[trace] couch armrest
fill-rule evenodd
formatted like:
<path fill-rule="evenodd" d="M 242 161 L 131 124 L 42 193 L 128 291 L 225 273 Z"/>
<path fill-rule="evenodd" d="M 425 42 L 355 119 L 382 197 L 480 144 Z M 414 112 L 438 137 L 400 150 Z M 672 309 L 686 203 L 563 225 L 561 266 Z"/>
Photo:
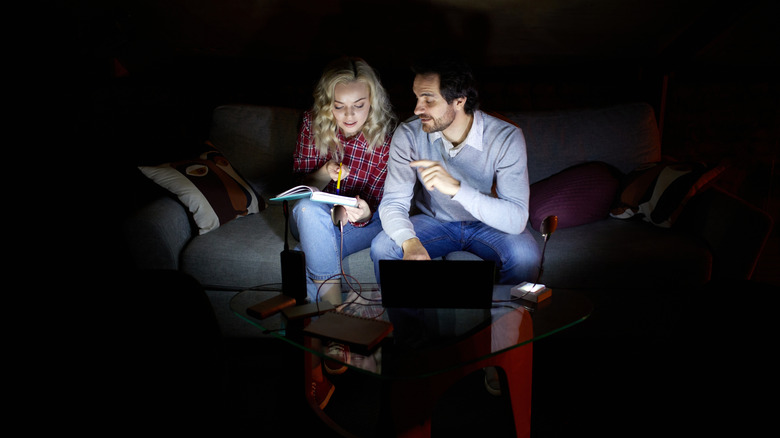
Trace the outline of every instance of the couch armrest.
<path fill-rule="evenodd" d="M 713 268 L 712 279 L 717 280 L 750 280 L 758 260 L 772 230 L 773 220 L 769 214 L 745 201 L 718 188 L 714 187 L 693 198 L 685 208 L 676 225 L 685 229 L 703 240 L 709 247 L 713 255 Z"/>
<path fill-rule="evenodd" d="M 193 235 L 189 218 L 184 207 L 176 201 L 167 197 L 161 197 L 146 205 L 126 220 L 124 228 L 125 235 L 131 258 L 138 269 L 164 269 L 177 270 L 179 266 L 180 254 L 184 247 Z"/>

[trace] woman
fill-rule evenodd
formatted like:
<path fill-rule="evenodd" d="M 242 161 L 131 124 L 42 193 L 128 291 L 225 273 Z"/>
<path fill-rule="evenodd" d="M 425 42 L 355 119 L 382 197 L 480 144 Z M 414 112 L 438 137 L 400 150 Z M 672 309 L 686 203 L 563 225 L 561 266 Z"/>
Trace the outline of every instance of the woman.
<path fill-rule="evenodd" d="M 386 93 L 373 69 L 364 60 L 357 58 L 340 58 L 326 68 L 315 89 L 313 108 L 305 113 L 294 156 L 294 172 L 303 175 L 303 183 L 324 191 L 358 198 L 358 207 L 345 207 L 348 223 L 343 226 L 343 248 L 341 230 L 332 223 L 330 205 L 302 199 L 293 207 L 293 219 L 306 260 L 309 300 L 324 300 L 336 305 L 341 304 L 341 258 L 369 247 L 374 236 L 382 230 L 379 215 L 375 213 L 382 196 L 391 137 L 396 120 Z"/>

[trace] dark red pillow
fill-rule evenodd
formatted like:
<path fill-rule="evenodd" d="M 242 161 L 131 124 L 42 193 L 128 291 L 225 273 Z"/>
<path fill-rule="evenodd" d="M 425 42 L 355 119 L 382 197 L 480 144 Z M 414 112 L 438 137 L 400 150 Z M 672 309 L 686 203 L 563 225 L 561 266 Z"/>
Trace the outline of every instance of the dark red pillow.
<path fill-rule="evenodd" d="M 529 219 L 534 230 L 539 230 L 540 225 L 544 218 L 551 215 L 558 216 L 558 228 L 572 227 L 589 223 L 603 219 L 607 217 L 619 186 L 619 181 L 614 168 L 603 162 L 589 162 L 571 167 L 531 185 L 530 192 Z"/>

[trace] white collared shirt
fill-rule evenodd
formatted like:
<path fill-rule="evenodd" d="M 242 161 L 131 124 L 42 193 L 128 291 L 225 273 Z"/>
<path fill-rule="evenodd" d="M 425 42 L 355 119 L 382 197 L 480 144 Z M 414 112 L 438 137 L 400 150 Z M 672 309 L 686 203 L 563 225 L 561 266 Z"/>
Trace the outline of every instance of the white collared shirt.
<path fill-rule="evenodd" d="M 482 112 L 476 110 L 473 115 L 473 120 L 468 134 L 465 140 L 457 146 L 455 146 L 448 140 L 444 136 L 441 131 L 434 132 L 429 134 L 429 141 L 434 144 L 436 140 L 441 139 L 445 150 L 450 157 L 455 157 L 466 145 L 477 148 L 480 152 L 483 148 L 482 142 L 483 122 Z"/>

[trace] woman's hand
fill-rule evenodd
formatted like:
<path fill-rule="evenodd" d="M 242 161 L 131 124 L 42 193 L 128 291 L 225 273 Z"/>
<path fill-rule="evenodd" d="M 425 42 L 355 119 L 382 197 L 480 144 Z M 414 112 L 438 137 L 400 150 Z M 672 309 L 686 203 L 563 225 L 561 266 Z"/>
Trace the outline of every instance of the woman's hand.
<path fill-rule="evenodd" d="M 316 187 L 322 191 L 330 181 L 338 181 L 339 163 L 332 160 L 330 160 L 317 170 L 312 172 L 305 177 L 303 183 L 304 184 Z M 349 173 L 349 169 L 345 166 L 342 166 L 341 180 L 343 181 Z"/>
<path fill-rule="evenodd" d="M 371 219 L 372 213 L 366 201 L 357 196 L 358 203 L 357 207 L 344 206 L 348 218 L 350 222 L 357 223 L 361 223 L 366 222 Z"/>
<path fill-rule="evenodd" d="M 336 161 L 332 160 L 326 163 L 323 167 L 327 173 L 330 180 L 338 182 L 339 176 L 339 168 L 341 167 L 341 173 L 340 177 L 342 181 L 348 176 L 349 172 L 349 168 L 345 166 L 341 166 Z"/>

